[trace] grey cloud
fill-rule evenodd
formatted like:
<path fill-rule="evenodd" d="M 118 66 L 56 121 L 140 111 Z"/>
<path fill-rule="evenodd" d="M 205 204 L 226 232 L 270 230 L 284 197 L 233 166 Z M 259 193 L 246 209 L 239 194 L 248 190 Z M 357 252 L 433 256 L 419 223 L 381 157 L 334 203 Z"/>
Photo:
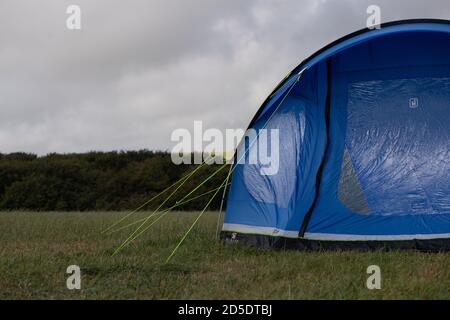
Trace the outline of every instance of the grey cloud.
<path fill-rule="evenodd" d="M 78 152 L 92 150 L 138 149 L 142 148 L 167 149 L 171 148 L 170 135 L 174 129 L 182 127 L 191 128 L 194 120 L 203 120 L 208 128 L 245 127 L 260 104 L 278 81 L 291 69 L 309 55 L 328 43 L 348 33 L 364 27 L 366 19 L 366 8 L 374 1 L 276 0 L 196 0 L 108 1 L 93 0 L 71 1 L 42 1 L 5 0 L 0 3 L 0 152 L 26 151 L 41 154 L 49 152 Z M 376 1 L 381 8 L 383 21 L 411 18 L 450 18 L 450 3 L 446 0 L 427 1 L 383 1 Z M 70 31 L 65 28 L 66 6 L 76 3 L 81 6 L 82 14 L 82 31 Z"/>

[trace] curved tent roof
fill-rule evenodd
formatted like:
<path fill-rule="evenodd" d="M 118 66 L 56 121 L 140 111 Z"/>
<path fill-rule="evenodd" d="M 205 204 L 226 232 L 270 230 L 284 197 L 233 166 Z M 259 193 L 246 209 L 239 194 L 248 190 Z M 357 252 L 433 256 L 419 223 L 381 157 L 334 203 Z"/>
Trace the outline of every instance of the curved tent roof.
<path fill-rule="evenodd" d="M 444 32 L 448 33 L 450 28 L 450 20 L 436 19 L 408 19 L 404 20 L 394 21 L 381 24 L 379 29 L 371 29 L 365 28 L 354 32 L 340 38 L 320 49 L 304 60 L 289 73 L 275 88 L 260 107 L 251 121 L 249 127 L 253 124 L 256 119 L 265 109 L 269 108 L 274 97 L 283 95 L 295 79 L 298 74 L 319 62 L 339 52 L 359 43 L 385 35 L 397 33 L 425 31 L 432 32 Z"/>

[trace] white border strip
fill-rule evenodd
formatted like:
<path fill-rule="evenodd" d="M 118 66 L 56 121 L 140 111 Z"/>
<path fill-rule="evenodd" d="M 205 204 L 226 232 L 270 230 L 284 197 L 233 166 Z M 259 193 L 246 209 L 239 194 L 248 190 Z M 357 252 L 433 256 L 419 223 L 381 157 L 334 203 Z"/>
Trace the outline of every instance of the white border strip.
<path fill-rule="evenodd" d="M 306 232 L 304 238 L 314 240 L 327 240 L 350 241 L 378 241 L 401 240 L 426 239 L 431 239 L 450 238 L 450 233 L 434 234 L 415 234 L 393 235 L 365 235 L 343 234 L 313 233 Z M 243 233 L 250 234 L 257 234 L 275 236 L 280 236 L 292 238 L 298 238 L 298 231 L 294 231 L 284 230 L 268 227 L 253 226 L 249 225 L 224 223 L 223 226 L 222 231 Z"/>

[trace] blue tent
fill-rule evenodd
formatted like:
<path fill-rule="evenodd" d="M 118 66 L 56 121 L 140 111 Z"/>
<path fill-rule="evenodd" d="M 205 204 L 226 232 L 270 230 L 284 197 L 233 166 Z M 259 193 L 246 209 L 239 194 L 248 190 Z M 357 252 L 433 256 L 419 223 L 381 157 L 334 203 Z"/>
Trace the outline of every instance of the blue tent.
<path fill-rule="evenodd" d="M 398 21 L 382 25 L 380 29 L 358 31 L 332 43 L 305 60 L 284 79 L 262 105 L 249 126 L 257 131 L 277 129 L 280 141 L 278 170 L 276 174 L 263 174 L 263 164 L 237 161 L 232 168 L 231 183 L 222 235 L 227 242 L 240 242 L 267 247 L 307 249 L 372 248 L 410 248 L 433 251 L 450 251 L 450 22 L 445 20 L 427 20 Z M 238 148 L 246 158 L 255 144 L 250 139 L 245 139 Z"/>

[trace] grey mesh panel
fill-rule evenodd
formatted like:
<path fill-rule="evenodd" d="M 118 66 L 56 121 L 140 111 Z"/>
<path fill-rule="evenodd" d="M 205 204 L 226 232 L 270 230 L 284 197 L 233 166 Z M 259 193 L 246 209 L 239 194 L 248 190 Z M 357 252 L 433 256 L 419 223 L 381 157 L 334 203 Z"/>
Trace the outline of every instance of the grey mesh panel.
<path fill-rule="evenodd" d="M 338 188 L 338 197 L 343 204 L 354 212 L 360 214 L 369 214 L 370 212 L 367 201 L 362 190 L 357 176 L 353 167 L 351 159 L 348 151 L 346 147 L 345 147 L 342 161 L 341 170 Z"/>

